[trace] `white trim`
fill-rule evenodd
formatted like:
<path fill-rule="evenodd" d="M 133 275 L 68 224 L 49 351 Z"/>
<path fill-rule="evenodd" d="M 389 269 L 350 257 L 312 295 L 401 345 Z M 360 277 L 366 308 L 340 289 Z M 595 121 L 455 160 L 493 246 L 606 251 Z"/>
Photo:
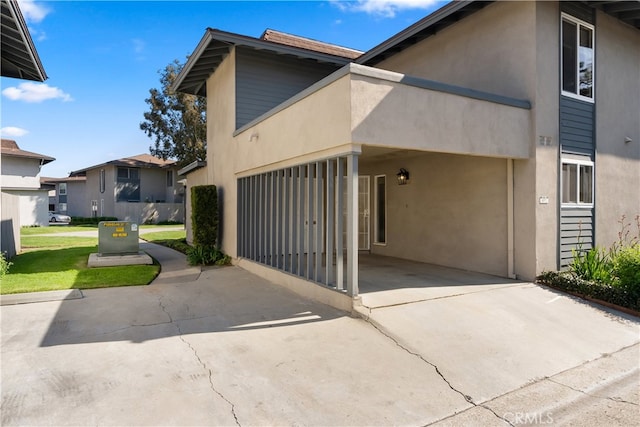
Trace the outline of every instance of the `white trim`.
<path fill-rule="evenodd" d="M 386 175 L 382 174 L 383 175 L 375 175 L 374 178 L 374 234 L 373 245 L 380 246 L 386 246 L 387 242 L 388 231 L 387 228 L 388 224 L 387 211 L 388 202 L 387 197 L 387 184 Z M 378 223 L 379 219 L 378 204 L 378 178 L 384 178 L 384 182 L 385 186 L 384 191 L 385 191 L 384 198 L 384 241 L 380 241 L 378 234 Z"/>
<path fill-rule="evenodd" d="M 560 160 L 560 200 L 562 208 L 582 208 L 589 209 L 594 207 L 595 201 L 595 163 L 590 160 L 581 160 L 563 157 Z M 564 185 L 563 180 L 563 164 L 572 164 L 577 165 L 576 176 L 576 184 L 578 187 L 576 190 L 576 196 L 579 200 L 580 194 L 580 166 L 589 166 L 592 168 L 591 185 L 592 203 L 583 203 L 579 201 L 576 203 L 563 203 L 563 196 Z"/>
<path fill-rule="evenodd" d="M 595 103 L 595 95 L 596 91 L 595 87 L 596 83 L 596 65 L 595 30 L 595 26 L 579 19 L 562 11 L 561 15 L 560 26 L 560 47 L 559 51 L 560 57 L 560 87 L 562 95 L 568 97 L 591 103 Z M 592 68 L 592 97 L 586 97 L 579 94 L 580 89 L 579 88 L 579 68 L 576 66 L 576 79 L 577 93 L 568 92 L 563 89 L 563 50 L 562 46 L 563 38 L 563 26 L 562 24 L 564 20 L 574 23 L 576 26 L 577 35 L 576 39 L 578 52 L 580 47 L 579 26 L 583 26 L 591 30 L 592 40 L 593 61 Z"/>

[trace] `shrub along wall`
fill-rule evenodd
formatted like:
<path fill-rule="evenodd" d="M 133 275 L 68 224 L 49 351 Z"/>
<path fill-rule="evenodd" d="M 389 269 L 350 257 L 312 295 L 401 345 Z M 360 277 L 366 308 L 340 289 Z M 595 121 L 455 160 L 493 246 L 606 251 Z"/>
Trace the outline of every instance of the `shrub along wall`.
<path fill-rule="evenodd" d="M 191 188 L 191 203 L 192 211 L 191 215 L 193 234 L 193 242 L 195 246 L 199 246 L 213 248 L 216 246 L 218 233 L 218 206 L 217 189 L 215 185 L 205 185 L 201 186 L 195 186 Z"/>

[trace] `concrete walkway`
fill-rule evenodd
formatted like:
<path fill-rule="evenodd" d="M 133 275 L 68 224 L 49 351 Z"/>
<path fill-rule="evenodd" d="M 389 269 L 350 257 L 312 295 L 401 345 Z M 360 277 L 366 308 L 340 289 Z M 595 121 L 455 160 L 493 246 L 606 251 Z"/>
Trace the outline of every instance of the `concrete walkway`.
<path fill-rule="evenodd" d="M 307 300 L 238 267 L 190 269 L 182 255 L 164 247 L 143 243 L 144 249 L 163 264 L 161 275 L 149 286 L 84 290 L 82 299 L 43 302 L 0 307 L 1 333 L 2 425 L 301 425 L 324 426 L 418 425 L 514 425 L 527 424 L 580 425 L 639 425 L 640 324 L 639 320 L 529 283 L 491 283 L 444 294 L 438 287 L 419 289 L 420 300 L 391 305 L 380 301 L 360 310 L 362 318 Z"/>

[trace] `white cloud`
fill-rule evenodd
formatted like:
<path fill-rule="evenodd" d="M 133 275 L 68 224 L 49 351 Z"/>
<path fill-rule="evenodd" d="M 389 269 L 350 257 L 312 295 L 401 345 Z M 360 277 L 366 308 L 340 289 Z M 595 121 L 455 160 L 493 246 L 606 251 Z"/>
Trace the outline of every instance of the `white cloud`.
<path fill-rule="evenodd" d="M 134 52 L 138 54 L 143 52 L 146 46 L 146 44 L 144 40 L 135 38 L 137 39 L 131 39 L 133 46 L 133 48 Z"/>
<path fill-rule="evenodd" d="M 40 3 L 36 3 L 32 0 L 19 0 L 19 6 L 22 13 L 24 17 L 27 22 L 39 23 L 50 13 L 50 9 Z"/>
<path fill-rule="evenodd" d="M 15 127 L 2 127 L 4 128 L 0 128 L 0 135 L 3 137 L 20 137 L 25 135 L 30 132 L 26 130 L 21 128 Z"/>
<path fill-rule="evenodd" d="M 37 103 L 51 99 L 60 99 L 65 102 L 72 101 L 72 97 L 57 87 L 51 87 L 46 84 L 35 83 L 31 82 L 19 83 L 18 87 L 9 87 L 3 90 L 2 94 L 8 98 L 15 101 L 19 100 L 30 103 Z"/>
<path fill-rule="evenodd" d="M 331 0 L 332 4 L 344 11 L 364 12 L 370 14 L 388 18 L 392 18 L 400 11 L 412 9 L 426 9 L 439 2 L 439 0 L 360 0 L 345 2 L 337 0 Z"/>

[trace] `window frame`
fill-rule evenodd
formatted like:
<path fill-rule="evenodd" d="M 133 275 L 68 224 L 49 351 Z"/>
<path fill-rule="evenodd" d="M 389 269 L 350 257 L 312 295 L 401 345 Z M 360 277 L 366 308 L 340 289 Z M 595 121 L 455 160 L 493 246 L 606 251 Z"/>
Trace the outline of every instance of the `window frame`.
<path fill-rule="evenodd" d="M 560 164 L 560 199 L 562 207 L 579 208 L 593 208 L 595 201 L 595 163 L 590 160 L 582 160 L 567 158 L 562 158 Z M 576 165 L 576 202 L 564 202 L 564 180 L 563 167 L 565 164 L 570 165 Z M 591 178 L 590 182 L 591 188 L 590 192 L 591 196 L 591 202 L 584 202 L 580 200 L 581 188 L 582 184 L 581 181 L 581 167 L 586 167 L 591 167 Z"/>
<path fill-rule="evenodd" d="M 387 191 L 387 184 L 386 175 L 374 175 L 374 235 L 373 244 L 379 246 L 387 246 L 388 226 L 387 208 L 388 204 Z M 380 216 L 379 197 L 378 178 L 384 178 L 384 204 L 383 208 L 384 210 L 384 236 L 382 236 L 384 240 L 380 240 L 379 231 Z"/>
<path fill-rule="evenodd" d="M 58 186 L 58 194 L 59 196 L 63 195 L 67 195 L 67 183 L 59 183 Z"/>
<path fill-rule="evenodd" d="M 569 97 L 591 103 L 595 102 L 596 63 L 595 56 L 596 49 L 595 44 L 595 26 L 562 11 L 560 22 L 560 89 L 563 96 Z M 564 58 L 563 51 L 564 35 L 563 24 L 565 20 L 576 25 L 576 50 L 578 57 L 576 63 L 576 93 L 564 90 Z M 591 31 L 591 43 L 593 55 L 592 62 L 592 87 L 591 98 L 580 94 L 580 87 L 579 53 L 580 43 L 580 30 L 581 26 Z"/>
<path fill-rule="evenodd" d="M 104 193 L 106 189 L 106 174 L 105 169 L 100 169 L 99 174 L 99 189 L 100 193 Z"/>
<path fill-rule="evenodd" d="M 173 170 L 167 170 L 166 177 L 167 188 L 168 187 L 174 187 L 174 177 Z"/>

